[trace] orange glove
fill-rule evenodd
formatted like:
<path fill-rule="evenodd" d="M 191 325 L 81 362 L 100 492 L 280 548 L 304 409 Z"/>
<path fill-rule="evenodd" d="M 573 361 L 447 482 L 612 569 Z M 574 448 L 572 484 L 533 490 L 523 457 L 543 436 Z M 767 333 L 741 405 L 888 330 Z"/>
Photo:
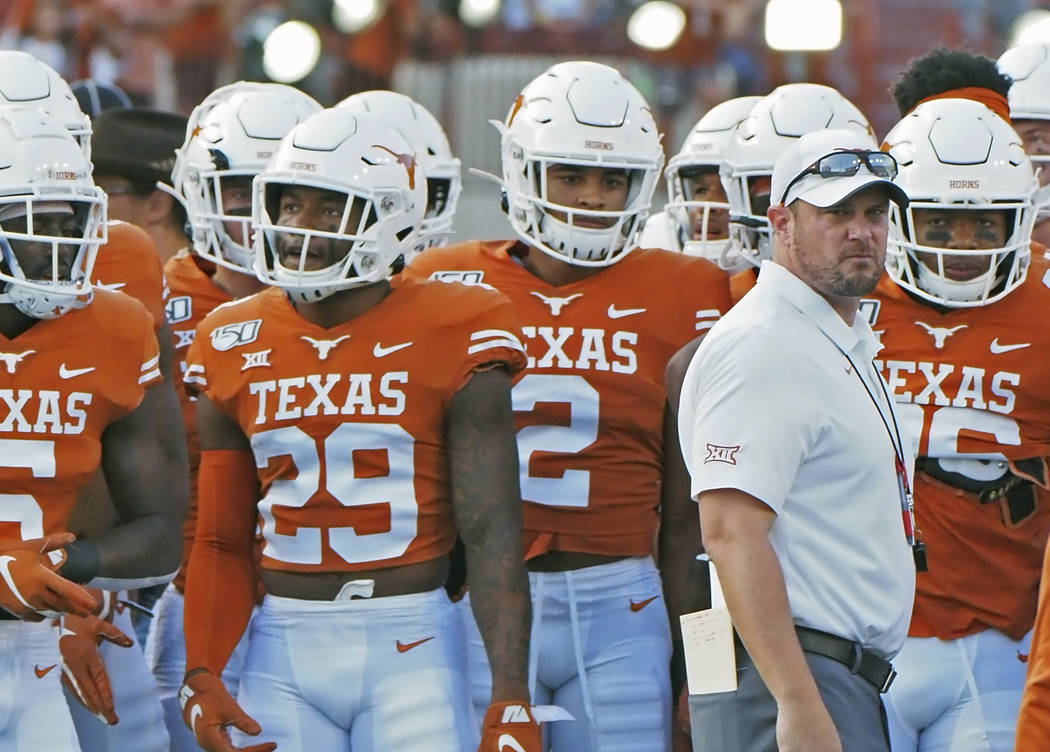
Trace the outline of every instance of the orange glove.
<path fill-rule="evenodd" d="M 528 702 L 504 702 L 491 704 L 486 711 L 483 722 L 481 739 L 478 752 L 542 752 L 542 736 L 539 723 L 534 719 Z"/>
<path fill-rule="evenodd" d="M 104 619 L 93 615 L 83 617 L 67 614 L 60 621 L 61 626 L 59 645 L 62 658 L 62 682 L 84 707 L 108 724 L 115 725 L 119 720 L 115 713 L 113 696 L 107 672 L 98 650 L 98 645 L 104 640 L 125 648 L 132 647 L 133 641 L 118 628 Z"/>
<path fill-rule="evenodd" d="M 268 742 L 241 748 L 233 747 L 225 727 L 232 725 L 248 735 L 255 736 L 261 732 L 261 727 L 240 708 L 229 693 L 219 677 L 206 669 L 196 669 L 188 674 L 179 693 L 179 699 L 183 720 L 193 733 L 198 745 L 207 752 L 272 752 L 278 745 Z"/>
<path fill-rule="evenodd" d="M 59 549 L 76 539 L 71 533 L 63 533 L 46 538 L 0 544 L 0 606 L 21 619 L 29 621 L 37 621 L 58 616 L 65 611 L 82 617 L 96 610 L 96 601 L 87 590 L 55 573 L 64 560 L 64 553 Z"/>

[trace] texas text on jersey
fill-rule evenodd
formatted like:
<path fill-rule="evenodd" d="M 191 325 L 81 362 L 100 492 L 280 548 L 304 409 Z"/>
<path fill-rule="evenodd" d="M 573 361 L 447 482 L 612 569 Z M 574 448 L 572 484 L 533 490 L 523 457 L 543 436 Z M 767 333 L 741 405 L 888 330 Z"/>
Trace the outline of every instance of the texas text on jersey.
<path fill-rule="evenodd" d="M 237 422 L 251 442 L 261 487 L 259 511 L 264 542 L 262 568 L 297 571 L 346 571 L 391 567 L 431 560 L 449 553 L 456 535 L 451 506 L 443 416 L 448 401 L 476 371 L 499 364 L 517 372 L 526 361 L 517 333 L 521 330 L 508 301 L 495 292 L 394 278 L 391 293 L 371 310 L 341 325 L 326 330 L 301 318 L 281 290 L 269 290 L 217 309 L 202 322 L 187 358 L 186 388 L 199 391 Z"/>
<path fill-rule="evenodd" d="M 1044 387 L 1050 377 L 1050 360 L 1035 355 L 1050 346 L 1050 333 L 1033 312 L 1050 307 L 1050 264 L 1034 255 L 1025 283 L 1004 300 L 977 308 L 938 309 L 917 302 L 885 275 L 875 293 L 879 304 L 873 327 L 884 346 L 877 361 L 912 437 L 917 439 L 916 523 L 927 544 L 929 570 L 918 577 L 911 636 L 953 639 L 992 627 L 1018 641 L 1032 627 L 1043 554 L 1050 525 L 1050 495 L 1045 460 L 1050 453 L 1050 395 Z"/>
<path fill-rule="evenodd" d="M 665 398 L 663 377 L 667 361 L 681 346 L 712 326 L 730 304 L 726 274 L 707 261 L 660 250 L 636 250 L 602 272 L 559 287 L 549 285 L 528 271 L 513 258 L 524 251 L 524 246 L 508 241 L 466 243 L 428 251 L 413 260 L 408 272 L 435 279 L 492 285 L 511 298 L 522 321 L 529 367 L 512 392 L 518 439 L 527 559 L 554 550 L 621 556 L 650 556 L 657 524 L 662 454 L 662 424 Z M 673 280 L 680 293 L 668 295 L 667 280 Z"/>
<path fill-rule="evenodd" d="M 32 539 L 66 529 L 67 520 L 79 490 L 93 476 L 100 462 L 102 433 L 108 425 L 139 405 L 146 388 L 160 381 L 157 344 L 151 318 L 140 303 L 124 295 L 96 289 L 92 304 L 54 319 L 40 321 L 11 341 L 0 335 L 0 433 L 6 452 L 0 476 L 7 497 L 3 525 L 15 538 Z M 107 338 L 99 339 L 98 332 L 107 332 Z"/>

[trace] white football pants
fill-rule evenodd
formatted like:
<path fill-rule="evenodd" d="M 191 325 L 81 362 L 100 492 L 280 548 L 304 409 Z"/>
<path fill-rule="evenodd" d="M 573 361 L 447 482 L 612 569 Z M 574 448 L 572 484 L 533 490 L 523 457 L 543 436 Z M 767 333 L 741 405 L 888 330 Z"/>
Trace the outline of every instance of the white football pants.
<path fill-rule="evenodd" d="M 1030 634 L 1018 642 L 995 630 L 988 630 L 951 641 L 909 637 L 893 662 L 898 674 L 890 690 L 884 697 L 893 752 L 1009 752 L 1013 750 L 1016 725 L 1027 666 Z"/>
<path fill-rule="evenodd" d="M 241 678 L 238 702 L 262 727 L 262 733 L 256 737 L 233 733 L 235 746 L 272 740 L 285 751 L 328 750 L 347 752 L 476 752 L 479 736 L 471 708 L 463 627 L 443 588 L 429 592 L 381 598 L 334 601 L 301 600 L 267 595 L 251 624 L 247 655 Z"/>
<path fill-rule="evenodd" d="M 61 660 L 58 645 L 58 630 L 49 620 L 37 623 L 8 620 L 0 620 L 0 750 L 7 752 L 78 752 L 80 748 L 61 684 Z"/>
<path fill-rule="evenodd" d="M 544 726 L 547 748 L 556 752 L 666 752 L 670 747 L 671 704 L 669 670 L 671 647 L 668 619 L 658 572 L 651 557 L 635 557 L 608 564 L 563 572 L 529 573 L 533 613 L 529 675 L 532 704 L 554 704 L 568 710 L 577 720 L 553 722 Z M 479 726 L 491 694 L 491 678 L 484 647 L 469 607 L 469 594 L 459 605 L 467 629 L 473 699 Z"/>
<path fill-rule="evenodd" d="M 169 738 L 156 682 L 147 664 L 132 624 L 129 607 L 118 607 L 112 622 L 136 643 L 129 648 L 120 647 L 104 640 L 98 648 L 108 673 L 114 698 L 114 709 L 120 722 L 112 727 L 93 715 L 67 691 L 66 697 L 83 752 L 123 752 L 130 749 L 139 752 L 169 752 Z M 113 593 L 114 598 L 127 599 L 127 592 Z"/>
<path fill-rule="evenodd" d="M 145 646 L 145 658 L 156 682 L 164 715 L 164 720 L 170 739 L 170 752 L 199 752 L 199 748 L 190 730 L 183 721 L 178 696 L 185 672 L 185 643 L 183 625 L 184 597 L 170 583 L 154 606 L 154 617 Z M 241 670 L 247 649 L 247 628 L 222 673 L 223 682 L 233 697 L 237 696 Z"/>

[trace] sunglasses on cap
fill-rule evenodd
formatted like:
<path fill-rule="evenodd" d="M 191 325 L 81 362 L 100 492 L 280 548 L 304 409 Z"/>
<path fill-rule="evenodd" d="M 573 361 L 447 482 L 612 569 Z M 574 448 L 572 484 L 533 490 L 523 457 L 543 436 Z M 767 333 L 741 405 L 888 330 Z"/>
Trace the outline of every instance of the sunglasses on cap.
<path fill-rule="evenodd" d="M 816 175 L 823 179 L 851 177 L 858 173 L 863 164 L 873 176 L 892 181 L 898 175 L 898 166 L 894 157 L 888 153 L 880 151 L 854 150 L 852 151 L 836 151 L 822 157 L 798 174 L 789 182 L 779 202 L 783 205 L 792 187 L 809 175 Z"/>

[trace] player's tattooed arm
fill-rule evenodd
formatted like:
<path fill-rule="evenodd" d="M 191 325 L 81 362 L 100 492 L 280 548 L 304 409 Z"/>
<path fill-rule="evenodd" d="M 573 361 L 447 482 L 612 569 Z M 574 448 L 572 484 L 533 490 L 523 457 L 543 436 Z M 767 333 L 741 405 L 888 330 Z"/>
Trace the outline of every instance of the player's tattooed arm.
<path fill-rule="evenodd" d="M 487 651 L 492 674 L 492 702 L 527 699 L 527 661 L 531 615 L 528 580 L 522 553 L 522 520 L 517 455 L 510 396 L 510 377 L 503 367 L 476 373 L 452 399 L 445 416 L 454 509 L 457 525 L 466 548 L 467 582 L 470 589 L 472 609 Z"/>
<path fill-rule="evenodd" d="M 99 556 L 98 577 L 106 581 L 92 583 L 104 589 L 130 589 L 170 579 L 179 565 L 182 537 L 177 533 L 180 522 L 178 511 L 182 502 L 175 497 L 182 483 L 171 477 L 172 469 L 166 458 L 156 427 L 164 410 L 165 390 L 171 387 L 162 383 L 147 388 L 142 401 L 134 410 L 108 426 L 102 436 L 102 466 L 107 486 L 120 522 L 94 540 Z"/>

